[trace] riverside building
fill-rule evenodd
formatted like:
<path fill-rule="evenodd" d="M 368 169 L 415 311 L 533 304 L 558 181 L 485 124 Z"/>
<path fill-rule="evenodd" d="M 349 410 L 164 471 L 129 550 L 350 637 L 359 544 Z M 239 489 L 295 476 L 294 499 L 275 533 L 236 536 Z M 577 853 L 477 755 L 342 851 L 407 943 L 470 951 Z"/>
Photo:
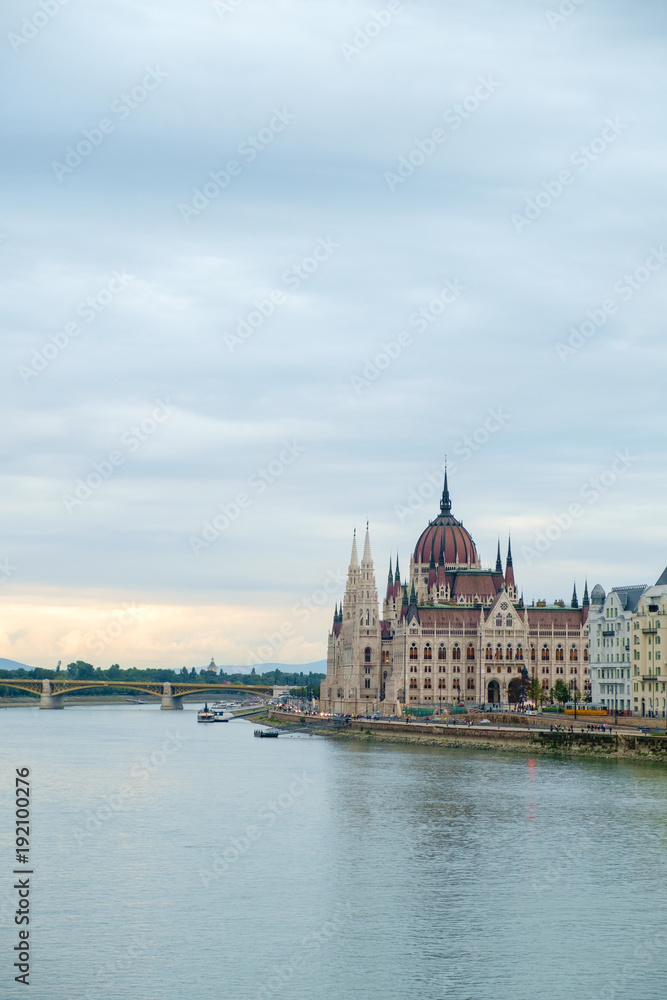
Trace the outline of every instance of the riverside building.
<path fill-rule="evenodd" d="M 567 684 L 574 698 L 575 687 L 582 697 L 589 694 L 587 623 L 589 600 L 586 588 L 580 607 L 575 590 L 570 603 L 539 601 L 526 608 L 515 582 L 510 542 L 504 567 L 499 544 L 495 568 L 483 567 L 471 534 L 453 514 L 446 473 L 439 514 L 429 523 L 415 544 L 406 581 L 402 581 L 398 557 L 395 566 L 390 563 L 384 600 L 380 611 L 368 526 L 360 562 L 354 538 L 343 604 L 335 609 L 332 630 L 328 639 L 327 674 L 321 685 L 320 706 L 324 712 L 399 714 L 403 707 L 435 710 L 462 702 L 467 706 L 508 705 L 518 702 L 533 677 L 547 693 L 559 679 Z"/>
<path fill-rule="evenodd" d="M 624 713 L 632 711 L 634 707 L 632 692 L 633 655 L 632 651 L 633 619 L 646 585 L 613 588 L 607 596 L 601 585 L 597 584 L 591 591 L 588 624 L 590 659 L 591 700 L 593 704 Z"/>
<path fill-rule="evenodd" d="M 667 694 L 665 687 L 667 680 L 667 667 L 662 657 L 662 635 L 666 635 L 667 613 L 667 568 L 654 586 L 646 588 L 639 599 L 632 624 L 632 669 L 633 706 L 635 714 L 656 718 L 660 717 L 667 718 Z"/>

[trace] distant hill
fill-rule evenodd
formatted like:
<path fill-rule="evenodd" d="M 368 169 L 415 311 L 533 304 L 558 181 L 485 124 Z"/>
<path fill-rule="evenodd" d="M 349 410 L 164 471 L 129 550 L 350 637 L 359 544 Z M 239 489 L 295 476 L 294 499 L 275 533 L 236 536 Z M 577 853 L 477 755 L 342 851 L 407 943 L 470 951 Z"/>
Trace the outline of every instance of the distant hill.
<path fill-rule="evenodd" d="M 326 674 L 326 666 L 327 662 L 324 658 L 323 660 L 300 664 L 268 663 L 258 664 L 254 666 L 255 671 L 259 675 L 279 670 L 285 673 L 321 673 Z M 252 671 L 253 667 L 246 664 L 244 665 L 229 665 L 216 663 L 218 670 L 222 669 L 225 673 L 230 674 L 237 673 L 248 674 Z"/>
<path fill-rule="evenodd" d="M 23 669 L 30 670 L 35 668 L 19 662 L 4 658 L 0 658 L 0 669 L 5 670 Z"/>

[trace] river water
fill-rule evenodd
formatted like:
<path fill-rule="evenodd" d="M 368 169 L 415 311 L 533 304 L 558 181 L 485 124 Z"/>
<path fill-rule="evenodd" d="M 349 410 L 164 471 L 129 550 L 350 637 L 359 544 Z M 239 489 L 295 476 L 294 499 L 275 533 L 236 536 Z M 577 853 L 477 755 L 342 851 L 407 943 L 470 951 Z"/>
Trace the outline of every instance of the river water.
<path fill-rule="evenodd" d="M 24 707 L 0 710 L 0 996 L 22 996 L 23 986 L 13 981 L 14 911 L 13 768 L 30 766 L 32 789 L 31 997 L 35 1000 L 139 997 L 143 1000 L 300 1000 L 304 998 L 524 1000 L 578 998 L 662 1000 L 667 994 L 667 767 L 649 763 L 563 760 L 512 753 L 388 746 L 297 735 L 255 740 L 250 722 L 198 726 L 193 705 L 178 713 L 139 706 L 74 708 L 52 713 Z"/>

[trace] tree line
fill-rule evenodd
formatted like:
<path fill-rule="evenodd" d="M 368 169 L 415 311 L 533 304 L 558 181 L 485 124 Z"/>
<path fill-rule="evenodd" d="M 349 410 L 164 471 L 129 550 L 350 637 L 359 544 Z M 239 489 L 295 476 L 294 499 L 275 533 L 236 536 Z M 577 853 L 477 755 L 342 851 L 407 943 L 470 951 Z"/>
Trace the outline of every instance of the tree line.
<path fill-rule="evenodd" d="M 277 668 L 265 674 L 257 674 L 254 666 L 249 673 L 227 673 L 221 668 L 216 672 L 203 669 L 198 672 L 195 668 L 177 670 L 162 668 L 131 668 L 123 669 L 116 663 L 105 669 L 100 668 L 81 660 L 76 660 L 60 671 L 41 668 L 8 670 L 0 669 L 0 696 L 11 697 L 24 697 L 27 692 L 2 686 L 2 678 L 10 680 L 29 679 L 33 680 L 54 679 L 136 682 L 145 683 L 181 683 L 218 684 L 225 682 L 267 686 L 297 686 L 317 692 L 315 696 L 319 696 L 319 685 L 325 674 L 296 672 L 284 672 Z M 79 691 L 77 695 L 100 695 L 100 691 L 93 689 L 89 691 Z M 127 690 L 108 688 L 105 693 L 127 694 Z"/>

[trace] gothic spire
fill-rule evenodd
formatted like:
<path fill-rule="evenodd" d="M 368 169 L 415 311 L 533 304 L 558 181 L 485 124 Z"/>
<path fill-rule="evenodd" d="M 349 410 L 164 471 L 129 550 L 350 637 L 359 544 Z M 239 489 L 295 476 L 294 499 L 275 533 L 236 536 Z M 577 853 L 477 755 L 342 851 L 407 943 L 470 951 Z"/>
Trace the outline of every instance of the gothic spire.
<path fill-rule="evenodd" d="M 405 607 L 409 606 L 408 605 L 408 600 L 407 583 L 403 585 L 402 604 Z"/>
<path fill-rule="evenodd" d="M 440 504 L 441 514 L 451 515 L 451 501 L 448 487 L 447 468 L 445 465 L 444 482 L 444 486 Z"/>
<path fill-rule="evenodd" d="M 582 607 L 586 607 L 590 606 L 590 601 L 588 591 L 587 582 L 586 578 L 585 585 L 584 594 L 582 600 Z"/>
<path fill-rule="evenodd" d="M 359 564 L 358 562 L 358 558 L 356 542 L 356 527 L 354 531 L 352 548 L 350 560 L 350 568 L 357 568 Z"/>
<path fill-rule="evenodd" d="M 573 589 L 573 593 L 571 603 L 571 607 L 574 609 L 578 609 L 579 606 L 578 601 L 576 589 L 576 580 Z"/>
<path fill-rule="evenodd" d="M 396 564 L 395 579 L 396 583 L 400 583 L 400 577 L 399 560 L 398 553 L 396 559 Z"/>
<path fill-rule="evenodd" d="M 368 521 L 367 521 L 365 538 L 363 555 L 362 560 L 362 564 L 368 564 L 372 563 L 372 559 L 370 546 L 369 527 Z"/>
<path fill-rule="evenodd" d="M 505 577 L 505 581 L 506 589 L 515 588 L 515 583 L 512 560 L 511 547 L 511 542 L 508 537 L 508 546 Z"/>
<path fill-rule="evenodd" d="M 388 587 L 392 587 L 393 583 L 392 562 L 390 557 L 388 576 Z"/>
<path fill-rule="evenodd" d="M 500 540 L 498 537 L 497 556 L 495 572 L 502 573 L 502 563 L 500 551 Z"/>

